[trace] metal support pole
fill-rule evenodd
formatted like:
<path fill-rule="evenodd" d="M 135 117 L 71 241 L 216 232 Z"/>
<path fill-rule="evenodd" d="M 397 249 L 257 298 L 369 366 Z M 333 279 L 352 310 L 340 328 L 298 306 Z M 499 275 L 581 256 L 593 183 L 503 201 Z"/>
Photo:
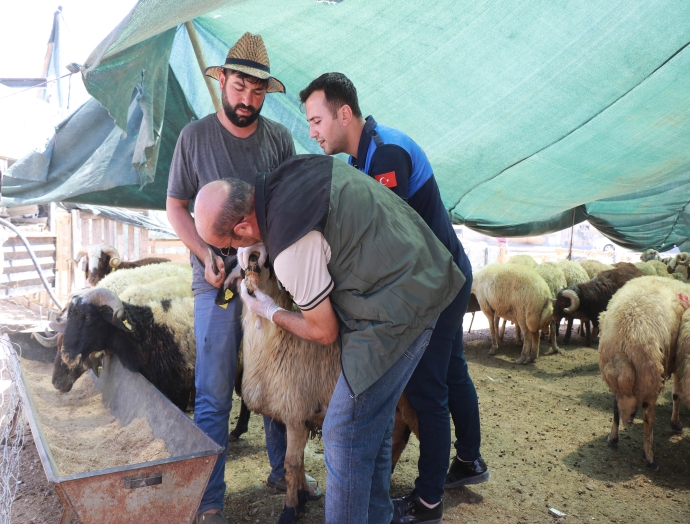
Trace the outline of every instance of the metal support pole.
<path fill-rule="evenodd" d="M 207 67 L 206 61 L 203 52 L 197 33 L 192 21 L 185 22 L 185 26 L 194 50 L 197 61 L 211 97 L 215 110 L 219 112 L 222 108 L 222 103 L 217 86 L 214 84 L 213 79 L 205 75 L 204 72 Z"/>

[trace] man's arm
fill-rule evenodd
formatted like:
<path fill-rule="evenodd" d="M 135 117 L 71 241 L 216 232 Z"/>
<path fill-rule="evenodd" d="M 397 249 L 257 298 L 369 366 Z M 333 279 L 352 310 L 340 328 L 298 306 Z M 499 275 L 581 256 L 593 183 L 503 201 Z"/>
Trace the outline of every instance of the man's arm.
<path fill-rule="evenodd" d="M 329 298 L 325 298 L 320 304 L 311 310 L 298 313 L 281 310 L 277 311 L 273 316 L 273 322 L 279 326 L 303 339 L 323 344 L 330 344 L 336 341 L 339 333 L 339 324 Z"/>
<path fill-rule="evenodd" d="M 189 200 L 180 200 L 168 196 L 166 200 L 166 209 L 168 218 L 175 231 L 184 244 L 205 264 L 205 277 L 207 281 L 215 287 L 220 287 L 225 277 L 225 270 L 222 258 L 218 256 L 215 257 L 219 271 L 218 275 L 213 273 L 210 255 L 208 251 L 209 246 L 201 238 L 197 233 L 194 221 L 189 211 Z"/>

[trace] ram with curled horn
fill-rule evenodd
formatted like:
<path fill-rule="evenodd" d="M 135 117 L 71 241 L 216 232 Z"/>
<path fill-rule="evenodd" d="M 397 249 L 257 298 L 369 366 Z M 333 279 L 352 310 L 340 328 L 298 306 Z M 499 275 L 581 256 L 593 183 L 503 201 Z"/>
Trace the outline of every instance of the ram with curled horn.
<path fill-rule="evenodd" d="M 125 367 L 140 373 L 182 410 L 186 409 L 194 392 L 194 364 L 196 355 L 193 333 L 193 298 L 169 298 L 149 301 L 146 305 L 137 305 L 122 301 L 113 291 L 103 288 L 96 288 L 73 298 L 69 305 L 63 340 L 59 353 L 61 361 L 67 367 L 62 370 L 65 380 L 72 378 L 92 365 L 94 353 L 104 351 L 117 356 Z M 65 383 L 56 384 L 54 379 L 54 384 L 57 388 L 66 387 Z"/>
<path fill-rule="evenodd" d="M 643 276 L 642 272 L 631 263 L 621 263 L 616 268 L 602 272 L 587 282 L 566 288 L 560 291 L 553 302 L 553 321 L 559 324 L 562 318 L 571 319 L 579 319 L 586 327 L 586 342 L 589 347 L 593 341 L 589 326 L 590 321 L 594 328 L 594 337 L 598 334 L 600 313 L 606 310 L 608 303 L 613 295 L 631 279 Z"/>
<path fill-rule="evenodd" d="M 84 257 L 87 256 L 87 263 L 84 270 L 87 286 L 92 287 L 96 286 L 102 279 L 113 271 L 169 262 L 169 259 L 162 257 L 148 257 L 133 261 L 123 261 L 118 251 L 115 247 L 107 245 L 93 245 L 86 249 L 80 250 L 75 259 L 70 259 L 70 261 L 76 264 Z"/>

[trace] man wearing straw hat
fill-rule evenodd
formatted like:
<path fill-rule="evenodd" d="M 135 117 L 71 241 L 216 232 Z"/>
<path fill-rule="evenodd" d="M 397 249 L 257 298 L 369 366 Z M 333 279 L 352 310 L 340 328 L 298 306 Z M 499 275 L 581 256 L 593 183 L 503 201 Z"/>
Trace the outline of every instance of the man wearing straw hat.
<path fill-rule="evenodd" d="M 195 298 L 196 378 L 195 422 L 226 451 L 218 458 L 198 510 L 197 522 L 220 524 L 227 522 L 222 515 L 225 491 L 224 473 L 227 454 L 228 427 L 238 350 L 242 336 L 240 317 L 243 303 L 238 299 L 230 300 L 225 310 L 215 304 L 217 289 L 226 278 L 223 260 L 219 254 L 226 256 L 234 254 L 213 248 L 219 273 L 214 272 L 209 246 L 198 235 L 189 209 L 199 190 L 211 181 L 234 177 L 253 184 L 257 173 L 273 171 L 283 160 L 296 154 L 290 132 L 282 125 L 259 115 L 266 93 L 285 93 L 285 86 L 271 75 L 269 59 L 261 36 L 246 32 L 228 52 L 224 65 L 206 68 L 205 74 L 219 81 L 223 109 L 189 124 L 180 133 L 171 165 L 166 204 L 168 217 L 179 237 L 190 250 L 193 270 L 193 290 Z M 278 489 L 284 488 L 284 460 L 286 445 L 285 427 L 280 423 L 265 418 L 267 449 L 272 468 L 267 484 Z M 312 497 L 318 498 L 321 492 L 310 484 Z"/>

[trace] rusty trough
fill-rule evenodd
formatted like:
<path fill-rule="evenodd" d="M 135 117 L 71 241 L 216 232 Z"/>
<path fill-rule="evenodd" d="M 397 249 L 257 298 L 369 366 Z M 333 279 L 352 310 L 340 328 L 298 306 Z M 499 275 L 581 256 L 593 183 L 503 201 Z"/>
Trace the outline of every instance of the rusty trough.
<path fill-rule="evenodd" d="M 64 506 L 61 524 L 68 524 L 75 516 L 81 524 L 140 523 L 173 524 L 188 524 L 192 522 L 217 457 L 223 450 L 142 376 L 124 368 L 117 358 L 105 359 L 99 378 L 91 370 L 85 379 L 94 381 L 95 387 L 101 392 L 104 404 L 124 427 L 135 418 L 147 418 L 155 438 L 165 441 L 170 458 L 71 475 L 61 476 L 43 432 L 31 391 L 22 374 L 24 403 L 29 422 L 48 481 L 55 483 L 55 489 Z"/>

